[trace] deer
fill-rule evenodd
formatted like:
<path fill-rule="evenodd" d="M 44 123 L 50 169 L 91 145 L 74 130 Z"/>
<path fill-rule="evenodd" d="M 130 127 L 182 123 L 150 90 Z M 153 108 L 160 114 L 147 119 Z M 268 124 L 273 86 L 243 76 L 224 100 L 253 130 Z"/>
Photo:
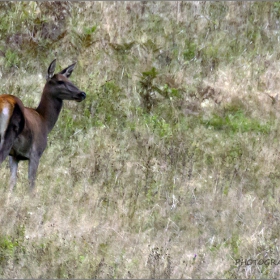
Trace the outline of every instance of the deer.
<path fill-rule="evenodd" d="M 47 145 L 47 137 L 55 125 L 57 121 L 63 105 L 63 100 L 73 100 L 77 102 L 83 101 L 86 97 L 86 93 L 82 91 L 67 79 L 71 76 L 76 64 L 75 62 L 57 74 L 54 74 L 56 66 L 56 58 L 49 65 L 45 84 L 39 105 L 36 109 L 25 107 L 20 99 L 13 95 L 6 94 L 0 95 L 0 165 L 9 155 L 10 177 L 10 191 L 13 191 L 16 184 L 18 165 L 19 161 L 28 160 L 28 174 L 29 188 L 30 192 L 34 191 L 36 175 L 40 159 Z"/>

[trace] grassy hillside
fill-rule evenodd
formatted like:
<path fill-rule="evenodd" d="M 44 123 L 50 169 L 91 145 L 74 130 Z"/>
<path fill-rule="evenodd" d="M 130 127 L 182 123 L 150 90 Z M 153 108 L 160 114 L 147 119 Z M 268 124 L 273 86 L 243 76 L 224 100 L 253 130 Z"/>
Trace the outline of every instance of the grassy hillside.
<path fill-rule="evenodd" d="M 82 103 L 66 102 L 54 130 L 50 133 L 48 146 L 40 162 L 36 184 L 37 193 L 33 197 L 28 194 L 27 162 L 20 162 L 17 186 L 13 193 L 8 193 L 9 171 L 7 160 L 0 167 L 0 278 L 255 278 L 280 278 L 279 254 L 280 184 L 279 136 L 280 132 L 278 92 L 280 88 L 280 2 L 79 2 L 0 2 L 0 64 L 1 92 L 13 94 L 21 98 L 26 106 L 36 107 L 40 98 L 48 65 L 56 57 L 59 70 L 77 60 L 77 66 L 70 79 L 88 95 Z"/>

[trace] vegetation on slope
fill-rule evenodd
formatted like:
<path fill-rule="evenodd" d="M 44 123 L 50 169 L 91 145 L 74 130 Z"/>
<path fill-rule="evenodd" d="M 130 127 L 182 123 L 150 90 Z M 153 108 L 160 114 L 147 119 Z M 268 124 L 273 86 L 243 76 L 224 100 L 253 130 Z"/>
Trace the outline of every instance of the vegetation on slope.
<path fill-rule="evenodd" d="M 48 65 L 56 57 L 61 68 L 77 60 L 77 66 L 71 78 L 78 87 L 87 93 L 87 98 L 83 103 L 66 102 L 57 124 L 49 136 L 49 145 L 40 162 L 37 178 L 37 194 L 33 198 L 28 195 L 27 164 L 21 161 L 16 191 L 8 193 L 9 170 L 7 161 L 1 166 L 0 173 L 0 223 L 0 274 L 2 278 L 276 278 L 280 276 L 279 254 L 279 194 L 280 172 L 278 136 L 280 132 L 279 105 L 276 96 L 280 86 L 279 70 L 280 62 L 279 33 L 280 3 L 275 2 L 76 2 L 0 2 L 0 62 L 1 92 L 13 94 L 21 98 L 26 106 L 35 107 L 39 102 Z"/>

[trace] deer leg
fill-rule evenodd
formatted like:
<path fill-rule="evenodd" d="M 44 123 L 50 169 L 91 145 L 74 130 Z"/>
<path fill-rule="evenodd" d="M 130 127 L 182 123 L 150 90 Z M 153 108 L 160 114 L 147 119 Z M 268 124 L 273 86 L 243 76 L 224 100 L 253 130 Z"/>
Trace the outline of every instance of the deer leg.
<path fill-rule="evenodd" d="M 10 172 L 11 172 L 10 183 L 10 191 L 13 191 L 15 184 L 16 186 L 17 176 L 18 163 L 19 161 L 17 159 L 12 156 L 9 156 Z"/>
<path fill-rule="evenodd" d="M 31 192 L 34 188 L 35 184 L 36 173 L 38 168 L 39 162 L 39 158 L 30 158 L 29 163 L 28 175 L 30 190 Z"/>

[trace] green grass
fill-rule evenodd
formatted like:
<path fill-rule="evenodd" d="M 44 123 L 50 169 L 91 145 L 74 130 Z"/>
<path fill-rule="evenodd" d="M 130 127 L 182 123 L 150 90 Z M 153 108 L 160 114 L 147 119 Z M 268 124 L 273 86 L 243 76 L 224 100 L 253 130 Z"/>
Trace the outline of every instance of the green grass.
<path fill-rule="evenodd" d="M 214 113 L 209 119 L 201 119 L 202 124 L 206 126 L 207 128 L 216 130 L 226 132 L 230 134 L 234 134 L 240 132 L 240 133 L 251 132 L 266 134 L 270 132 L 271 128 L 271 124 L 269 122 L 262 124 L 259 120 L 247 117 L 242 110 L 234 112 L 227 112 L 223 115 L 219 115 Z"/>

